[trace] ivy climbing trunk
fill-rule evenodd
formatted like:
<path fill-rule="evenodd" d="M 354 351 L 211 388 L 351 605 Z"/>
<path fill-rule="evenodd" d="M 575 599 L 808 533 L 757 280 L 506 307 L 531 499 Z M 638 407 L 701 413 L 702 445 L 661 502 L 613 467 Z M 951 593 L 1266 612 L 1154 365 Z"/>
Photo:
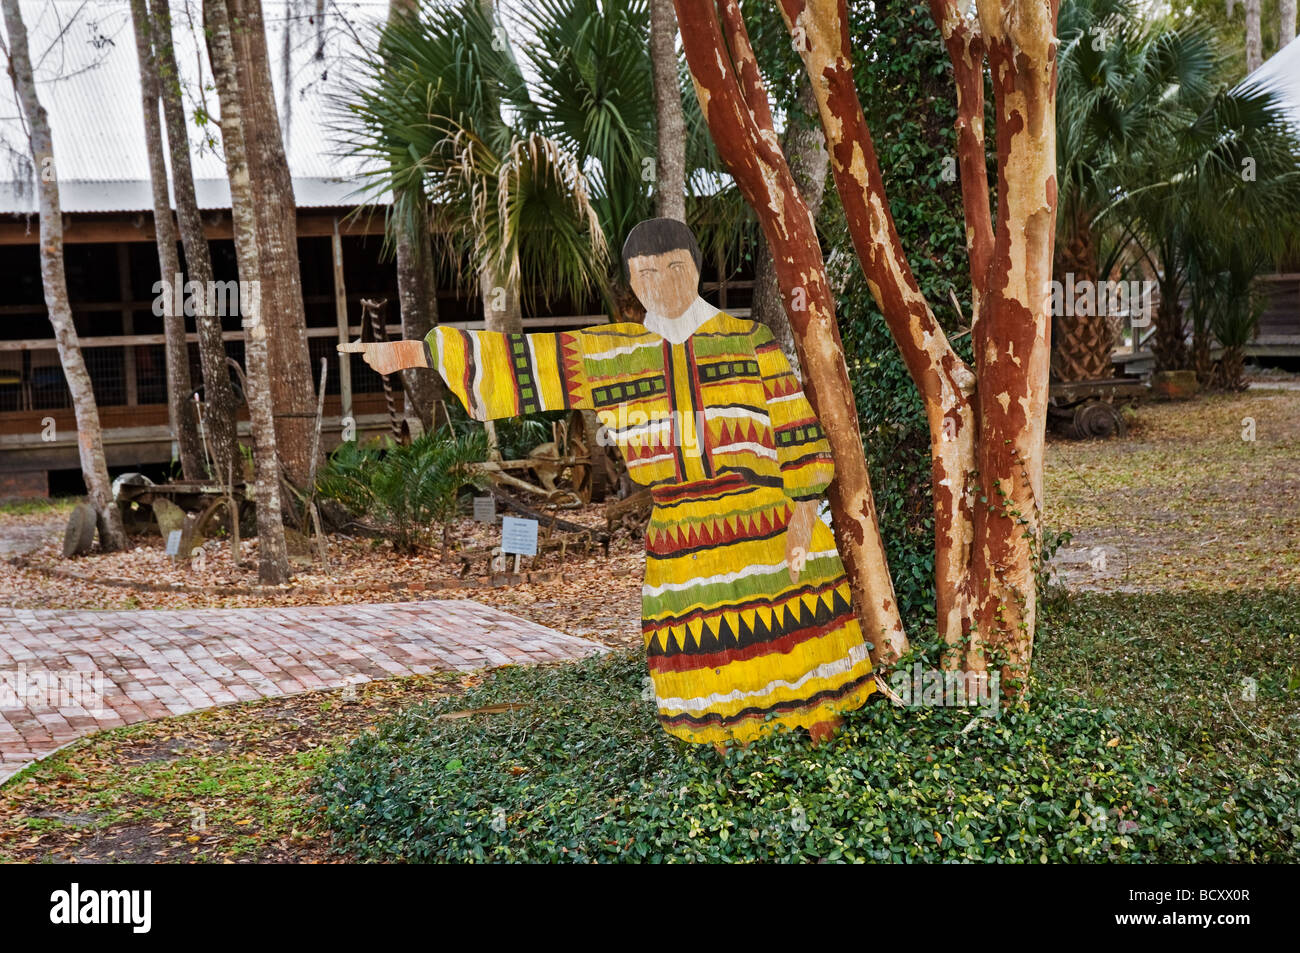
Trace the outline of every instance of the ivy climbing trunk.
<path fill-rule="evenodd" d="M 869 287 L 923 401 L 930 437 L 935 534 L 936 614 L 940 635 L 950 648 L 947 663 L 955 666 L 961 658 L 960 648 L 971 638 L 972 599 L 969 570 L 973 523 L 970 480 L 975 453 L 974 374 L 956 353 L 920 290 L 891 215 L 876 152 L 855 85 L 846 6 L 833 0 L 783 0 L 782 10 L 792 35 L 804 39 L 798 48 L 810 76 L 830 154 L 831 168 L 854 247 Z M 979 263 L 991 258 L 992 233 L 983 160 L 983 87 L 976 44 L 972 65 L 959 73 L 959 122 L 966 117 L 966 128 L 959 131 L 959 164 L 963 169 L 963 200 L 976 222 L 967 231 L 972 276 L 980 275 Z M 980 308 L 983 277 L 972 280 L 975 308 Z M 969 162 L 969 154 L 979 149 L 979 164 Z"/>
<path fill-rule="evenodd" d="M 38 195 L 41 274 L 48 316 L 53 327 L 58 353 L 72 400 L 77 425 L 79 458 L 90 504 L 96 511 L 101 550 L 108 551 L 122 550 L 128 545 L 121 514 L 113 498 L 104 449 L 102 431 L 92 384 L 81 350 L 68 297 L 64 255 L 63 225 L 53 141 L 47 114 L 38 97 L 26 31 L 18 0 L 3 0 L 2 9 L 7 38 L 8 68 L 16 98 L 26 124 Z"/>

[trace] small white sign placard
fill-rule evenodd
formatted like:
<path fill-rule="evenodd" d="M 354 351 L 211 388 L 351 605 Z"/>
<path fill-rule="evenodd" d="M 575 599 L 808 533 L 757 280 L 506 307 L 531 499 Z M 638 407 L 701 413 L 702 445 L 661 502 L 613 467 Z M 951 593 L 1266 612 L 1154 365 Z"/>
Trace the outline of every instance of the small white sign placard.
<path fill-rule="evenodd" d="M 538 534 L 538 524 L 537 520 L 503 516 L 502 521 L 502 553 L 535 556 L 537 552 Z"/>
<path fill-rule="evenodd" d="M 496 519 L 496 513 L 495 498 L 491 496 L 476 496 L 473 500 L 473 516 L 475 521 L 483 523 L 494 523 Z"/>
<path fill-rule="evenodd" d="M 175 556 L 179 553 L 182 534 L 182 530 L 173 530 L 168 535 L 165 553 L 170 556 Z"/>

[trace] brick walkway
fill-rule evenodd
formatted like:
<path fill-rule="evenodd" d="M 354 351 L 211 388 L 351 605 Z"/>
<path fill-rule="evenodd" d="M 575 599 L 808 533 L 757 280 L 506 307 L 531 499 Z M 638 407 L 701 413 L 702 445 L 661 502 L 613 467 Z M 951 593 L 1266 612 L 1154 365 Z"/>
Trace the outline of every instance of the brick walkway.
<path fill-rule="evenodd" d="M 560 633 L 474 601 L 448 601 L 270 609 L 212 609 L 185 611 L 43 611 L 0 609 L 0 782 L 71 741 L 98 730 L 237 702 L 439 670 L 469 670 L 489 666 L 574 659 L 605 650 L 599 644 Z"/>

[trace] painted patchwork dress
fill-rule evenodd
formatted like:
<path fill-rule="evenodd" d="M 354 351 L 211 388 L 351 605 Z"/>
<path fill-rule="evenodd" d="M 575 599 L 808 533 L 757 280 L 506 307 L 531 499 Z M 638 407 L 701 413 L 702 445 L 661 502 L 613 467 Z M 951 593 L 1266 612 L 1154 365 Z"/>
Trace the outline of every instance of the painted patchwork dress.
<path fill-rule="evenodd" d="M 642 631 L 661 724 L 670 734 L 695 743 L 745 741 L 779 726 L 806 727 L 862 705 L 875 688 L 867 646 L 851 608 L 850 591 L 832 533 L 816 519 L 805 568 L 793 583 L 786 562 L 786 529 L 796 501 L 818 500 L 834 474 L 829 444 L 785 357 L 766 326 L 719 313 L 681 344 L 673 344 L 639 324 L 613 324 L 570 333 L 506 334 L 437 328 L 427 338 L 440 374 L 475 419 L 484 420 L 552 410 L 593 409 L 624 455 L 631 479 L 651 489 L 654 507 L 647 531 Z"/>

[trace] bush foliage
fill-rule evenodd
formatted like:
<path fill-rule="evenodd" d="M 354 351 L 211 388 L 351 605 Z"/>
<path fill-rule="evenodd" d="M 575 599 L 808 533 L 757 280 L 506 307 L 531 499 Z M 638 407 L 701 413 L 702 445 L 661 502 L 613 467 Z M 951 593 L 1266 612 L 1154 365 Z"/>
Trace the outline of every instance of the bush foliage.
<path fill-rule="evenodd" d="M 364 859 L 422 861 L 909 861 L 1102 862 L 1283 861 L 1295 856 L 1300 792 L 1288 720 L 1294 691 L 1285 677 L 1262 679 L 1244 731 L 1218 701 L 1221 686 L 1206 682 L 1201 637 L 1224 632 L 1205 597 L 1192 607 L 1183 597 L 1161 599 L 1117 615 L 1115 600 L 1099 598 L 1079 613 L 1080 624 L 1053 621 L 1039 642 L 1047 678 L 1036 687 L 1032 707 L 985 719 L 973 708 L 902 709 L 881 701 L 853 714 L 833 743 L 813 749 L 802 734 L 778 735 L 726 756 L 675 741 L 657 726 L 640 653 L 616 653 L 574 665 L 497 671 L 464 697 L 409 710 L 364 735 L 328 763 L 317 783 L 318 804 L 341 847 Z M 1249 671 L 1297 666 L 1300 605 L 1294 595 L 1254 597 L 1258 611 L 1233 606 L 1234 644 L 1252 646 Z M 1153 674 L 1153 651 L 1185 660 Z M 1133 638 L 1144 651 L 1115 652 Z M 494 712 L 464 715 L 464 711 L 492 706 Z M 1129 672 L 1132 690 L 1115 680 Z"/>
<path fill-rule="evenodd" d="M 487 440 L 482 430 L 456 435 L 445 429 L 420 436 L 408 445 L 360 447 L 355 441 L 345 442 L 333 453 L 318 478 L 317 488 L 322 497 L 340 503 L 355 516 L 363 516 L 390 539 L 397 550 L 408 552 L 430 543 L 435 529 L 453 516 L 461 488 L 481 485 L 486 478 L 471 466 L 487 457 Z"/>

